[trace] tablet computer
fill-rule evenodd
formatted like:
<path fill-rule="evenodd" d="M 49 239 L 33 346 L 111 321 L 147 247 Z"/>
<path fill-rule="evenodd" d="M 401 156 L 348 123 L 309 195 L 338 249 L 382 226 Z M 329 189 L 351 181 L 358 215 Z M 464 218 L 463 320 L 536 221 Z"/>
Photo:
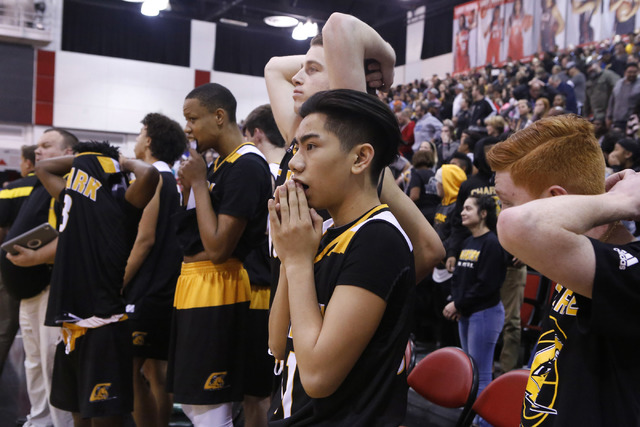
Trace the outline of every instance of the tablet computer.
<path fill-rule="evenodd" d="M 1 249 L 16 256 L 19 253 L 13 248 L 15 245 L 35 250 L 47 244 L 53 240 L 58 236 L 58 232 L 48 223 L 44 223 L 39 226 L 32 229 L 2 244 Z"/>

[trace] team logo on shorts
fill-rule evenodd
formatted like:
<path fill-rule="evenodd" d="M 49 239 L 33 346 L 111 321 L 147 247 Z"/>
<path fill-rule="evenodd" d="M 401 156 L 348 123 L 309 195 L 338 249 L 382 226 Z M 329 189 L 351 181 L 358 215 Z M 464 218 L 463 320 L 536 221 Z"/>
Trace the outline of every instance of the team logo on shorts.
<path fill-rule="evenodd" d="M 205 383 L 204 388 L 206 390 L 219 390 L 228 387 L 225 383 L 226 375 L 227 377 L 227 372 L 226 371 L 222 372 L 215 372 L 210 375 Z"/>
<path fill-rule="evenodd" d="M 109 394 L 109 388 L 111 387 L 111 383 L 100 383 L 95 385 L 91 394 L 89 401 L 94 402 L 102 401 L 110 399 Z"/>
<path fill-rule="evenodd" d="M 133 341 L 133 345 L 139 346 L 143 346 L 145 343 L 145 338 L 147 334 L 147 332 L 138 331 L 134 331 L 132 334 Z"/>

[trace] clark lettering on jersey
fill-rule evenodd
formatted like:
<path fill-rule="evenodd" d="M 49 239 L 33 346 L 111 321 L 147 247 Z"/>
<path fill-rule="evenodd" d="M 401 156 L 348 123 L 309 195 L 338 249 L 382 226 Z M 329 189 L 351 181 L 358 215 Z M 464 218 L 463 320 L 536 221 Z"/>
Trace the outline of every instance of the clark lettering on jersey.
<path fill-rule="evenodd" d="M 90 198 L 92 201 L 96 201 L 97 191 L 102 185 L 102 183 L 94 178 L 89 176 L 87 173 L 79 169 L 73 167 L 67 177 L 66 188 L 79 193 L 86 197 Z"/>

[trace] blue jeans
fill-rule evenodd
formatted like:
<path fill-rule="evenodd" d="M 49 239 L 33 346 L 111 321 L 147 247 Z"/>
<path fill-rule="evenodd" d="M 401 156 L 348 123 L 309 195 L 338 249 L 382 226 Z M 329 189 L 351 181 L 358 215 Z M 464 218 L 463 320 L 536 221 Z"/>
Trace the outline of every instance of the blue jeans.
<path fill-rule="evenodd" d="M 505 319 L 505 313 L 502 301 L 494 306 L 474 313 L 468 317 L 461 316 L 458 322 L 458 326 L 462 349 L 472 356 L 478 368 L 479 380 L 478 395 L 489 384 L 492 379 L 493 358 L 496 344 L 500 333 L 502 331 Z"/>

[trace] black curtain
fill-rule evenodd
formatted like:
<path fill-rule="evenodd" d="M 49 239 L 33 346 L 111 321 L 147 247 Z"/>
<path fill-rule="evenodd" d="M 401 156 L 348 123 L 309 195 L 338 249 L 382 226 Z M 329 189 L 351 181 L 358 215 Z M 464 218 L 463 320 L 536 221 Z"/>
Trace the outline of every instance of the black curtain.
<path fill-rule="evenodd" d="M 425 18 L 423 41 L 421 59 L 425 59 L 448 53 L 452 51 L 453 25 L 453 9 L 457 2 L 450 2 L 454 4 L 448 4 L 431 11 L 428 8 Z"/>
<path fill-rule="evenodd" d="M 398 19 L 394 20 L 375 28 L 382 37 L 385 40 L 391 44 L 395 51 L 396 55 L 396 66 L 406 65 L 406 48 L 407 28 L 406 19 L 403 17 L 399 17 Z"/>
<path fill-rule="evenodd" d="M 453 13 L 455 6 L 469 2 L 469 0 L 430 0 L 427 4 L 421 59 L 425 59 L 452 52 L 453 28 Z"/>
<path fill-rule="evenodd" d="M 218 71 L 255 76 L 263 76 L 265 66 L 271 57 L 301 54 L 305 54 L 309 48 L 310 39 L 298 41 L 291 38 L 291 30 L 272 31 L 218 24 L 216 28 L 216 46 L 214 62 L 214 70 Z"/>
<path fill-rule="evenodd" d="M 34 76 L 34 50 L 32 46 L 0 43 L 0 95 L 0 121 L 23 123 L 32 123 L 32 115 Z"/>
<path fill-rule="evenodd" d="M 191 25 L 189 20 L 159 16 L 155 17 L 148 17 L 138 13 L 132 13 L 131 10 L 105 7 L 93 4 L 84 4 L 70 0 L 64 0 L 62 50 L 90 54 L 174 65 L 189 67 L 190 63 L 190 39 Z"/>

